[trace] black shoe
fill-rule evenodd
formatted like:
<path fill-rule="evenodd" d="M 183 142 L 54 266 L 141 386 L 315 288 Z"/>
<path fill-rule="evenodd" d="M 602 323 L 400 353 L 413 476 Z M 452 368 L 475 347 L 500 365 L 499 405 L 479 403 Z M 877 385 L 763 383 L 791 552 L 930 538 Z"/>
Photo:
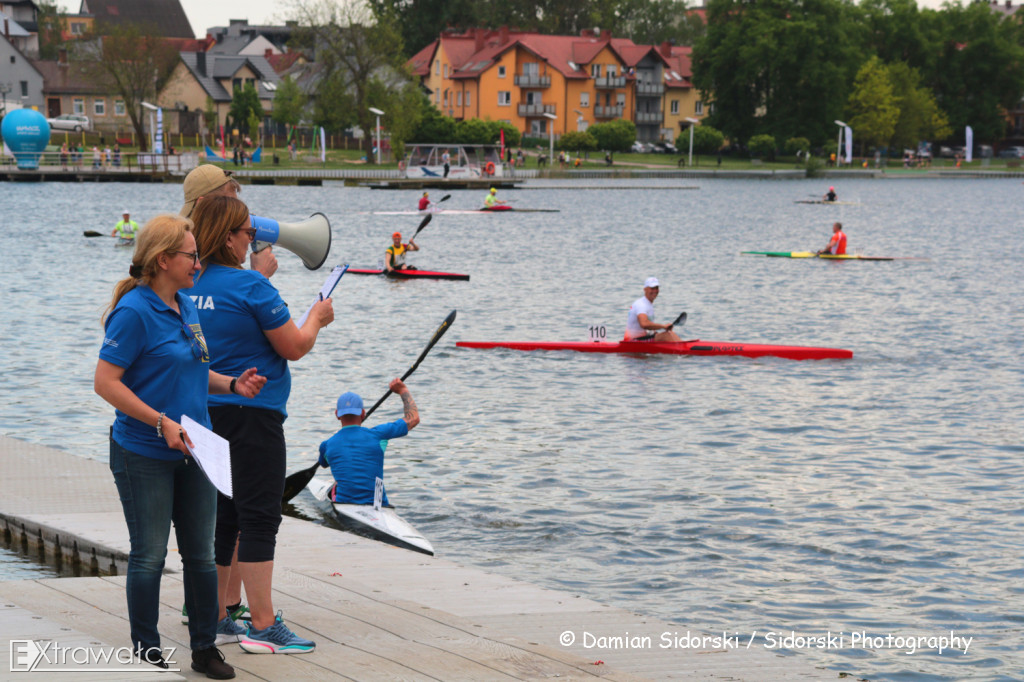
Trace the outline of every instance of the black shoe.
<path fill-rule="evenodd" d="M 169 669 L 168 665 L 161 655 L 161 650 L 157 648 L 149 648 L 144 651 L 140 649 L 136 651 L 136 655 L 140 658 L 141 661 L 151 664 L 162 669 Z"/>
<path fill-rule="evenodd" d="M 215 647 L 192 652 L 192 662 L 191 666 L 193 670 L 201 673 L 205 673 L 208 678 L 221 680 L 235 678 L 235 673 L 234 668 L 225 662 L 225 655 Z"/>

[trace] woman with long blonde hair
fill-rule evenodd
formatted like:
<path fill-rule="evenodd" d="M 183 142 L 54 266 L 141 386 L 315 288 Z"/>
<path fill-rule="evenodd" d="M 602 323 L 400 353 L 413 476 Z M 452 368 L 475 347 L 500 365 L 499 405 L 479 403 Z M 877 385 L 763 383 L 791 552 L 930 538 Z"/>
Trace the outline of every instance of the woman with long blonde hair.
<path fill-rule="evenodd" d="M 158 629 L 159 593 L 170 528 L 173 521 L 184 570 L 185 601 L 194 617 L 189 624 L 192 668 L 218 680 L 234 677 L 234 671 L 216 647 L 217 608 L 216 571 L 213 559 L 213 540 L 216 515 L 216 490 L 196 465 L 187 463 L 187 446 L 192 444 L 181 422 L 183 414 L 209 428 L 208 393 L 234 393 L 252 399 L 267 381 L 251 367 L 233 378 L 210 370 L 210 355 L 194 304 L 182 290 L 191 287 L 200 263 L 191 221 L 178 215 L 161 215 L 149 221 L 138 235 L 128 277 L 118 282 L 104 320 L 105 334 L 94 377 L 95 392 L 117 409 L 111 433 L 109 463 L 122 504 L 131 542 L 126 585 L 131 639 L 139 658 L 165 669 Z"/>
<path fill-rule="evenodd" d="M 267 278 L 257 272 L 240 268 L 255 236 L 246 205 L 236 198 L 216 196 L 204 198 L 192 213 L 197 241 L 203 256 L 203 269 L 190 293 L 198 302 L 199 317 L 209 342 L 215 370 L 229 375 L 247 366 L 258 365 L 267 377 L 266 387 L 254 401 L 244 401 L 233 395 L 215 396 L 210 399 L 210 414 L 214 432 L 230 441 L 234 498 L 219 497 L 215 549 L 219 581 L 220 617 L 230 617 L 228 594 L 233 571 L 232 558 L 237 544 L 237 565 L 249 604 L 251 620 L 246 628 L 236 624 L 239 646 L 251 653 L 307 653 L 315 650 L 315 643 L 293 633 L 274 609 L 271 596 L 273 563 L 286 471 L 286 449 L 283 427 L 291 383 L 288 361 L 298 360 L 313 348 L 320 329 L 335 319 L 331 299 L 316 302 L 302 327 L 297 326 L 281 296 Z"/>

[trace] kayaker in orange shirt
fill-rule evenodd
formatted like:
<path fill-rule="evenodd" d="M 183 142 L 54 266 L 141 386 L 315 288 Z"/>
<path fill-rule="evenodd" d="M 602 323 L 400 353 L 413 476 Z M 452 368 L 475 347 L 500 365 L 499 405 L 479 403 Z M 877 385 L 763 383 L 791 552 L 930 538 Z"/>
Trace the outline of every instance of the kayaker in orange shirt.
<path fill-rule="evenodd" d="M 835 222 L 833 226 L 833 234 L 827 246 L 823 249 L 817 252 L 818 255 L 826 254 L 835 255 L 846 255 L 846 249 L 847 237 L 842 231 L 842 226 L 840 222 Z"/>

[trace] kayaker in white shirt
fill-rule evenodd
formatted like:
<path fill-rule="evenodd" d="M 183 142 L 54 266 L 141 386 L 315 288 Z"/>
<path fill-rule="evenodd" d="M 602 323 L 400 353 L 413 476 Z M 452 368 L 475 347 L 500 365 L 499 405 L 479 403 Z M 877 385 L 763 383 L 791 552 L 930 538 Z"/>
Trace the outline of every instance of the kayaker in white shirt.
<path fill-rule="evenodd" d="M 681 340 L 677 334 L 671 330 L 672 324 L 660 324 L 653 321 L 654 313 L 653 303 L 659 292 L 659 280 L 654 277 L 649 277 L 644 283 L 644 295 L 636 300 L 630 308 L 625 335 L 625 340 L 661 342 L 680 342 Z"/>

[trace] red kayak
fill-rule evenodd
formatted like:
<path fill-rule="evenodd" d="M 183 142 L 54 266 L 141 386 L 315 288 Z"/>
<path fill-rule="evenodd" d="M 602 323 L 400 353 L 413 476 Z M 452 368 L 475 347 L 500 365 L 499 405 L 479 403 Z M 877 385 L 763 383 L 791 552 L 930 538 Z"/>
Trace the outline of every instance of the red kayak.
<path fill-rule="evenodd" d="M 405 270 L 393 271 L 389 273 L 379 269 L 350 269 L 347 270 L 347 274 L 364 275 L 385 275 L 397 279 L 430 279 L 469 280 L 470 276 L 465 274 L 421 270 Z"/>
<path fill-rule="evenodd" d="M 725 342 L 694 339 L 677 343 L 658 343 L 639 341 L 597 342 L 457 342 L 455 346 L 470 348 L 503 348 L 528 351 L 537 350 L 566 350 L 593 353 L 659 354 L 706 356 L 736 356 L 755 357 L 772 356 L 797 360 L 822 359 L 852 359 L 853 352 L 845 349 Z"/>

